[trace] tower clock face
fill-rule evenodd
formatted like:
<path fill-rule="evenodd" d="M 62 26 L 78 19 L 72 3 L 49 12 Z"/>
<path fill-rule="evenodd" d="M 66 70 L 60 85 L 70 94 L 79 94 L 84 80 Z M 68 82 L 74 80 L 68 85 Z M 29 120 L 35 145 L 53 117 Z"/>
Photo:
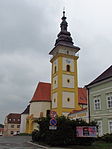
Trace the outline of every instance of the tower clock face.
<path fill-rule="evenodd" d="M 66 63 L 69 64 L 71 63 L 70 59 L 66 59 Z"/>

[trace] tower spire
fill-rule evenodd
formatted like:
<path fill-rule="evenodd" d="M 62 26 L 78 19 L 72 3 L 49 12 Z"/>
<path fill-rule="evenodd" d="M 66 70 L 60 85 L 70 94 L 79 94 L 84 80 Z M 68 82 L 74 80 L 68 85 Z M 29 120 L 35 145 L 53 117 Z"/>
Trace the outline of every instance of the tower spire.
<path fill-rule="evenodd" d="M 63 17 L 61 18 L 62 20 L 61 25 L 60 23 L 61 31 L 67 31 L 67 29 L 68 23 L 66 22 L 65 11 L 64 9 L 63 11 Z"/>
<path fill-rule="evenodd" d="M 61 30 L 57 37 L 59 38 L 56 39 L 55 46 L 60 45 L 68 46 L 73 47 L 74 47 L 72 39 L 70 32 L 67 31 L 68 24 L 66 20 L 65 11 L 64 9 L 63 11 L 63 15 L 61 19 L 62 19 L 62 21 L 60 25 Z"/>

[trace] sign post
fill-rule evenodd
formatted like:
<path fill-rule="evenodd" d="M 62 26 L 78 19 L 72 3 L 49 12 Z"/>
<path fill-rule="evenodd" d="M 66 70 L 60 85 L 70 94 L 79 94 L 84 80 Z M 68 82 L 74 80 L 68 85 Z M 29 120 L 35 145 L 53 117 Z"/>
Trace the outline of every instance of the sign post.
<path fill-rule="evenodd" d="M 50 124 L 49 129 L 52 130 L 56 130 L 57 128 L 56 124 L 57 126 L 57 120 L 55 118 L 57 115 L 58 114 L 54 111 L 50 111 L 50 115 L 51 119 L 50 120 Z"/>

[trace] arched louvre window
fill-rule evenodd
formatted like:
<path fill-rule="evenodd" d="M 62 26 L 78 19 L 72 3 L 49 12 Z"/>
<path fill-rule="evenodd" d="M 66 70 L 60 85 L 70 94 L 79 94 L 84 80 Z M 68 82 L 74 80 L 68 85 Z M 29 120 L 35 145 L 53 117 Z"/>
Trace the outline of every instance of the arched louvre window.
<path fill-rule="evenodd" d="M 66 65 L 66 71 L 70 72 L 70 65 Z"/>
<path fill-rule="evenodd" d="M 54 69 L 54 73 L 56 73 L 57 69 L 55 65 Z"/>

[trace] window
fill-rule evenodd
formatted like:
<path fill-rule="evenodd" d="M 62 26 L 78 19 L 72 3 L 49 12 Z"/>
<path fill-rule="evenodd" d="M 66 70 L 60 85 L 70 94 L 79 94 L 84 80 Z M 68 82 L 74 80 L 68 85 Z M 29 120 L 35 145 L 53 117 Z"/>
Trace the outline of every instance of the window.
<path fill-rule="evenodd" d="M 94 110 L 100 110 L 101 108 L 100 97 L 96 97 L 94 100 Z"/>
<path fill-rule="evenodd" d="M 101 136 L 102 136 L 103 132 L 102 134 L 102 121 L 100 119 L 98 122 L 97 120 L 98 130 L 98 135 Z"/>
<path fill-rule="evenodd" d="M 56 73 L 57 69 L 55 65 L 54 69 L 54 73 Z"/>
<path fill-rule="evenodd" d="M 11 133 L 11 135 L 15 133 L 12 131 L 11 131 L 10 135 Z"/>
<path fill-rule="evenodd" d="M 67 98 L 68 103 L 70 100 L 70 98 Z"/>
<path fill-rule="evenodd" d="M 70 83 L 70 81 L 71 80 L 67 79 L 67 82 Z"/>
<path fill-rule="evenodd" d="M 54 84 L 56 84 L 56 80 L 55 79 Z"/>
<path fill-rule="evenodd" d="M 20 125 L 17 125 L 17 128 L 20 128 Z"/>
<path fill-rule="evenodd" d="M 107 97 L 107 106 L 108 108 L 112 108 L 112 94 L 108 94 Z"/>
<path fill-rule="evenodd" d="M 70 72 L 70 65 L 66 65 L 66 71 Z"/>
<path fill-rule="evenodd" d="M 17 120 L 20 121 L 20 119 Z"/>
<path fill-rule="evenodd" d="M 109 133 L 112 133 L 112 120 L 110 120 L 109 119 L 108 124 Z"/>
<path fill-rule="evenodd" d="M 56 99 L 54 97 L 54 102 L 56 102 Z"/>
<path fill-rule="evenodd" d="M 11 125 L 11 128 L 14 128 L 14 125 Z"/>
<path fill-rule="evenodd" d="M 11 121 L 10 117 L 9 120 L 10 121 Z"/>
<path fill-rule="evenodd" d="M 15 119 L 12 120 L 15 121 Z"/>

